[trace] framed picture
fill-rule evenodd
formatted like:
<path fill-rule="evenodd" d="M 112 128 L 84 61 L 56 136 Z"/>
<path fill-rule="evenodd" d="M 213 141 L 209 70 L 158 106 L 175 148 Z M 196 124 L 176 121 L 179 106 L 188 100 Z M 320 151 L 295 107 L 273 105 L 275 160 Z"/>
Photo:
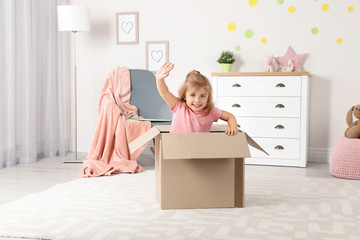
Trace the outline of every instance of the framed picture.
<path fill-rule="evenodd" d="M 117 40 L 117 44 L 138 44 L 139 42 L 139 28 L 138 23 L 139 13 L 137 12 L 119 12 L 121 13 L 116 13 Z"/>
<path fill-rule="evenodd" d="M 150 42 L 146 42 L 146 69 L 154 73 L 156 73 L 159 68 L 165 63 L 169 61 L 169 41 L 148 41 Z"/>

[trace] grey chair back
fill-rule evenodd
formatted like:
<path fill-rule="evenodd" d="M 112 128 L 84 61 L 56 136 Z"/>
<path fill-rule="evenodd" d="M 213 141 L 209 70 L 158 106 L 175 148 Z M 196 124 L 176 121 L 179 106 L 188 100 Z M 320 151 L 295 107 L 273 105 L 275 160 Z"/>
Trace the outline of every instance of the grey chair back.
<path fill-rule="evenodd" d="M 146 118 L 159 119 L 172 119 L 172 113 L 170 108 L 165 102 L 159 94 L 157 88 L 156 83 L 156 79 L 153 73 L 147 70 L 137 69 L 130 69 L 131 89 L 131 95 L 130 104 L 137 107 L 139 116 Z M 171 122 L 152 122 L 152 125 L 169 124 Z"/>

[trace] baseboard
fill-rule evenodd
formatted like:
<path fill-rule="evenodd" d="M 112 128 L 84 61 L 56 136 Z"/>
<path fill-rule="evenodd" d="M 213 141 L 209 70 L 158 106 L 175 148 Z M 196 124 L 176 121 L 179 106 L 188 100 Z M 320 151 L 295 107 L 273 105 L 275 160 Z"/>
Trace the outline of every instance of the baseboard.
<path fill-rule="evenodd" d="M 325 163 L 329 163 L 329 160 L 332 150 L 331 148 L 309 148 L 308 161 L 308 162 Z"/>

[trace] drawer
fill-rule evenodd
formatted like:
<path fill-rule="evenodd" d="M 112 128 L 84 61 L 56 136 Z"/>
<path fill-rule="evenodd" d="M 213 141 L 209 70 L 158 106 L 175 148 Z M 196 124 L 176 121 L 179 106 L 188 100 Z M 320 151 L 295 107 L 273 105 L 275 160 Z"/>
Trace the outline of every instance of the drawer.
<path fill-rule="evenodd" d="M 261 158 L 288 159 L 299 159 L 300 157 L 300 140 L 298 139 L 293 139 L 273 138 L 253 138 L 269 155 L 269 156 L 262 152 L 254 148 L 250 147 L 251 158 L 252 157 L 257 158 Z"/>
<path fill-rule="evenodd" d="M 218 96 L 301 96 L 301 76 L 269 76 L 265 77 L 259 76 L 255 76 L 248 77 L 245 76 L 241 77 L 218 77 Z"/>
<path fill-rule="evenodd" d="M 229 112 L 233 114 L 237 117 L 296 117 L 300 117 L 300 97 L 237 97 L 218 97 L 217 107 L 221 109 Z"/>
<path fill-rule="evenodd" d="M 237 117 L 237 122 L 240 126 L 241 130 L 246 132 L 249 136 L 253 137 L 262 137 L 285 138 L 300 138 L 300 118 L 247 118 Z"/>

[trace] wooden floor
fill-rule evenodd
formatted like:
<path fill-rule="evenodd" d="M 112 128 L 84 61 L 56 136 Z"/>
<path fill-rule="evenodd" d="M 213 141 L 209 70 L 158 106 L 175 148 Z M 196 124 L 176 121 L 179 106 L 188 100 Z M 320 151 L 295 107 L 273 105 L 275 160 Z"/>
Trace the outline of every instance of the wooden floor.
<path fill-rule="evenodd" d="M 57 184 L 69 181 L 78 178 L 82 167 L 82 163 L 62 163 L 65 161 L 74 161 L 74 156 L 71 152 L 64 157 L 56 157 L 39 159 L 38 162 L 31 164 L 21 164 L 11 167 L 0 169 L 0 204 L 12 201 L 26 195 L 47 189 Z M 285 167 L 257 166 L 253 165 L 246 165 L 246 175 L 260 175 L 283 176 L 295 176 L 293 175 L 308 177 L 333 178 L 329 173 L 329 168 L 328 164 L 313 163 L 309 163 L 307 168 Z M 146 155 L 139 156 L 138 163 L 146 169 L 154 169 L 154 159 L 152 155 Z M 78 155 L 79 162 L 86 157 L 86 152 Z"/>

